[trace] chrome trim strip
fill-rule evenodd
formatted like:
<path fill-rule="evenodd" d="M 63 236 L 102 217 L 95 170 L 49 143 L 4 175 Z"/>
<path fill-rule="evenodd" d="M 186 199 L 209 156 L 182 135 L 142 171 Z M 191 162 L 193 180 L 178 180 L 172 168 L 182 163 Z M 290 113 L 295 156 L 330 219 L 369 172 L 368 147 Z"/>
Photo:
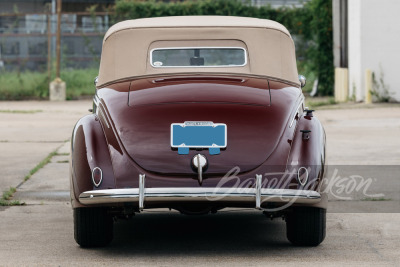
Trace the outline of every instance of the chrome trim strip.
<path fill-rule="evenodd" d="M 256 174 L 256 209 L 261 209 L 261 191 L 262 179 L 262 175 Z"/>
<path fill-rule="evenodd" d="M 145 174 L 139 174 L 139 209 L 142 210 L 143 210 L 144 206 L 145 190 Z"/>
<path fill-rule="evenodd" d="M 102 119 L 106 125 L 107 128 L 110 128 L 109 123 L 108 125 L 107 119 L 102 108 L 98 107 L 100 108 L 98 108 L 100 117 L 102 117 Z"/>
<path fill-rule="evenodd" d="M 294 122 L 296 118 L 299 114 L 299 112 L 296 112 L 293 118 L 292 119 L 291 124 L 290 122 L 289 128 L 291 128 L 292 127 Z"/>
<path fill-rule="evenodd" d="M 98 106 L 100 102 L 100 100 L 97 94 L 95 94 L 93 99 L 93 103 L 94 102 L 96 106 Z"/>
<path fill-rule="evenodd" d="M 137 203 L 142 207 L 146 198 L 146 203 L 157 202 L 178 202 L 199 201 L 222 202 L 241 202 L 252 203 L 256 202 L 256 188 L 208 188 L 204 187 L 184 188 L 146 188 L 145 191 L 143 182 L 143 189 L 137 188 L 96 190 L 88 191 L 81 193 L 78 200 L 83 204 L 101 204 L 124 203 Z M 286 203 L 290 202 L 297 203 L 317 203 L 321 200 L 321 196 L 318 192 L 309 190 L 280 189 L 260 188 L 260 204 L 263 202 L 269 202 Z M 142 178 L 144 182 L 144 174 Z"/>
<path fill-rule="evenodd" d="M 97 95 L 97 91 L 93 98 L 93 113 L 97 115 L 98 117 L 98 112 L 100 101 L 99 97 Z"/>
<path fill-rule="evenodd" d="M 296 112 L 293 118 L 292 119 L 290 124 L 289 127 L 290 128 L 292 127 L 294 122 L 296 118 L 296 116 L 300 115 L 298 111 L 300 107 L 303 103 L 304 100 L 302 100 L 301 103 L 300 102 L 296 109 Z"/>

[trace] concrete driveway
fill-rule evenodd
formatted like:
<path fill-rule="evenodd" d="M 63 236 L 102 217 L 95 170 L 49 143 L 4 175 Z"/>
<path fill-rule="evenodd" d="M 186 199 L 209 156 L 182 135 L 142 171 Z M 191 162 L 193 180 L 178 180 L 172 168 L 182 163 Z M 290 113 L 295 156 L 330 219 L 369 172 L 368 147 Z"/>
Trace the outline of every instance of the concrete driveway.
<path fill-rule="evenodd" d="M 372 185 L 367 190 L 369 195 L 384 194 L 380 197 L 367 198 L 362 190 L 351 194 L 351 200 L 341 200 L 342 195 L 335 191 L 330 195 L 329 212 L 327 218 L 327 237 L 320 246 L 313 248 L 292 247 L 285 238 L 285 223 L 279 219 L 271 221 L 260 213 L 252 210 L 226 210 L 210 216 L 185 216 L 165 210 L 147 211 L 136 215 L 131 221 L 118 221 L 115 225 L 115 239 L 109 247 L 98 249 L 82 249 L 73 240 L 72 212 L 69 201 L 68 160 L 69 140 L 74 124 L 92 106 L 90 101 L 53 103 L 49 102 L 0 102 L 0 167 L 1 171 L 0 188 L 3 192 L 10 187 L 18 187 L 14 198 L 27 203 L 23 206 L 0 207 L 0 266 L 41 265 L 93 265 L 140 266 L 205 265 L 239 266 L 248 265 L 306 265 L 322 263 L 328 265 L 361 265 L 398 266 L 400 262 L 400 183 L 400 140 L 400 106 L 376 106 L 316 111 L 317 115 L 325 126 L 328 143 L 328 161 L 331 166 L 343 172 L 363 172 L 371 176 Z M 33 174 L 28 181 L 22 182 L 32 169 L 55 150 L 50 162 Z M 351 166 L 347 170 L 343 165 Z"/>

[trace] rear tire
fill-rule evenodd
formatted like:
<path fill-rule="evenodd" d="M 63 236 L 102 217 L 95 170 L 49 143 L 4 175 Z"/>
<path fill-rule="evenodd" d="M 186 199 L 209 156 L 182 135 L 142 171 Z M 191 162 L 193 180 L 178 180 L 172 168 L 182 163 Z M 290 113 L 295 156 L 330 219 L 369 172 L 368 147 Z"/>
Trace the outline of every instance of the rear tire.
<path fill-rule="evenodd" d="M 108 245 L 112 241 L 113 237 L 113 221 L 112 217 L 108 214 L 106 209 L 102 208 L 73 208 L 74 222 L 74 237 L 76 241 L 80 246 L 85 247 L 99 247 Z"/>
<path fill-rule="evenodd" d="M 295 245 L 300 246 L 317 246 L 324 240 L 326 232 L 326 209 L 307 207 L 293 207 L 293 210 L 286 214 L 286 221 L 287 237 L 290 242 Z"/>

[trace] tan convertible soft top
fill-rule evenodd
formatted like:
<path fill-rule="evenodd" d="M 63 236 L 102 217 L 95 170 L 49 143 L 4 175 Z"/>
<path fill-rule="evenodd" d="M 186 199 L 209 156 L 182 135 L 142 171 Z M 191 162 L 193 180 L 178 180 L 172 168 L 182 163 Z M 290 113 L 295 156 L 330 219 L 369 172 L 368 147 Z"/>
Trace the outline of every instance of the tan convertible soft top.
<path fill-rule="evenodd" d="M 151 18 L 123 21 L 112 26 L 107 32 L 104 38 L 100 66 L 99 77 L 97 86 L 101 87 L 113 82 L 130 78 L 170 74 L 214 73 L 235 75 L 240 74 L 246 75 L 265 76 L 289 82 L 299 87 L 294 44 L 287 29 L 279 23 L 269 20 L 250 18 L 226 16 L 181 16 L 179 17 L 169 17 Z M 150 63 L 150 54 L 152 49 L 169 47 L 241 47 L 246 49 L 248 61 L 246 66 L 224 67 L 201 67 L 189 68 L 185 67 L 167 68 L 155 68 Z"/>

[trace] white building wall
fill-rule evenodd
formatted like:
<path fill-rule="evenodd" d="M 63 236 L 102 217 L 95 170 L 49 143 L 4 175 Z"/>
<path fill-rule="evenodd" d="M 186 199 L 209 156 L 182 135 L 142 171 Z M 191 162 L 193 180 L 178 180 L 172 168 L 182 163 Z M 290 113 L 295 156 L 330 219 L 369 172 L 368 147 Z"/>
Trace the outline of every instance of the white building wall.
<path fill-rule="evenodd" d="M 358 101 L 364 100 L 365 94 L 365 69 L 371 69 L 375 74 L 378 80 L 384 74 L 384 83 L 389 86 L 389 90 L 392 94 L 391 97 L 400 102 L 400 17 L 399 13 L 400 9 L 400 0 L 348 0 L 348 38 L 349 44 L 348 48 L 349 56 L 349 96 L 355 96 Z"/>
<path fill-rule="evenodd" d="M 363 97 L 363 95 L 359 89 L 363 86 L 362 79 L 363 75 L 362 74 L 361 49 L 360 50 L 361 44 L 361 0 L 349 0 L 348 3 L 348 55 L 349 81 L 349 97 L 355 96 L 357 100 L 361 100 Z"/>

